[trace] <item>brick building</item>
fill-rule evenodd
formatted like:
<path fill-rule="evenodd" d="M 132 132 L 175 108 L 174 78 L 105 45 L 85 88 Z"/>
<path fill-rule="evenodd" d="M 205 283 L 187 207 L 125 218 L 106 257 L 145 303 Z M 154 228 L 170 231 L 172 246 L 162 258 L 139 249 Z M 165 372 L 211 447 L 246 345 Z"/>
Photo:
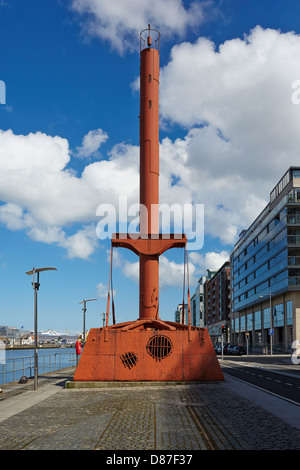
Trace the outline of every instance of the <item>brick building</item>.
<path fill-rule="evenodd" d="M 205 313 L 205 324 L 211 337 L 213 344 L 217 343 L 221 340 L 222 330 L 222 325 L 225 325 L 225 335 L 224 340 L 226 343 L 229 339 L 228 332 L 230 313 L 230 262 L 228 259 L 221 267 L 210 279 L 206 281 L 204 285 Z"/>

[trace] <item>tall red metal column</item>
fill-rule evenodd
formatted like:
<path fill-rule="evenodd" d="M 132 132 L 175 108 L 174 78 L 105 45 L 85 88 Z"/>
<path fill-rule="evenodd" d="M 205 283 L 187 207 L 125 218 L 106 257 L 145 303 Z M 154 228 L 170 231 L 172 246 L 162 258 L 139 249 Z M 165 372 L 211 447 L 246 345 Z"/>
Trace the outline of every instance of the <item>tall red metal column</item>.
<path fill-rule="evenodd" d="M 141 235 L 151 238 L 153 234 L 159 234 L 159 213 L 158 209 L 159 201 L 159 49 L 159 33 L 156 31 L 157 37 L 155 43 L 156 47 L 151 47 L 152 43 L 150 25 L 147 38 L 143 38 L 143 32 L 141 33 L 140 42 L 141 47 L 140 56 L 140 204 L 142 207 L 140 213 L 140 231 Z M 153 319 L 158 318 L 159 290 L 159 256 L 140 254 L 140 296 L 139 309 L 140 319 Z"/>
<path fill-rule="evenodd" d="M 160 33 L 149 27 L 140 34 L 141 47 L 140 54 L 140 232 L 138 237 L 134 234 L 114 234 L 111 247 L 121 247 L 129 249 L 139 256 L 140 273 L 139 298 L 139 316 L 137 320 L 108 326 L 109 306 L 109 296 L 108 300 L 107 321 L 104 328 L 91 328 L 73 379 L 78 381 L 218 381 L 224 378 L 208 333 L 207 329 L 179 323 L 160 320 L 159 315 L 159 256 L 171 248 L 185 248 L 187 241 L 185 234 L 159 234 L 159 49 Z"/>

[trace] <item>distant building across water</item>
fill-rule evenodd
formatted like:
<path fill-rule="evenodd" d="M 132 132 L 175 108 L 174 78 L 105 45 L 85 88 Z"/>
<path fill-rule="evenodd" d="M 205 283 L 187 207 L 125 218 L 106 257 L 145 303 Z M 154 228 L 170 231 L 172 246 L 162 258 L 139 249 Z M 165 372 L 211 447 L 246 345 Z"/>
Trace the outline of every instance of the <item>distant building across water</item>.
<path fill-rule="evenodd" d="M 20 345 L 32 345 L 34 342 L 34 334 L 31 330 L 26 330 L 23 328 L 19 328 L 12 326 L 0 326 L 0 340 L 4 342 L 7 346 Z M 50 328 L 49 330 L 38 332 L 38 340 L 39 344 L 60 344 L 65 345 L 75 344 L 76 341 L 81 333 L 76 332 L 72 333 L 60 333 Z"/>

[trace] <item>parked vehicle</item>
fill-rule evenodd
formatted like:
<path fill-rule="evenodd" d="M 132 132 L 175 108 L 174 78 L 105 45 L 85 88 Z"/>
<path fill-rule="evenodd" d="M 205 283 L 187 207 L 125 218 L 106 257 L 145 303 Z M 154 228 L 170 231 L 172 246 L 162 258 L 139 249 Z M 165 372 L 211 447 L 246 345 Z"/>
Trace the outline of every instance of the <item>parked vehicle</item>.
<path fill-rule="evenodd" d="M 242 347 L 240 346 L 235 346 L 232 351 L 232 355 L 243 355 L 244 353 L 244 351 Z"/>
<path fill-rule="evenodd" d="M 229 344 L 227 346 L 227 354 L 230 355 L 232 354 L 233 350 L 236 346 L 237 345 L 233 345 Z"/>

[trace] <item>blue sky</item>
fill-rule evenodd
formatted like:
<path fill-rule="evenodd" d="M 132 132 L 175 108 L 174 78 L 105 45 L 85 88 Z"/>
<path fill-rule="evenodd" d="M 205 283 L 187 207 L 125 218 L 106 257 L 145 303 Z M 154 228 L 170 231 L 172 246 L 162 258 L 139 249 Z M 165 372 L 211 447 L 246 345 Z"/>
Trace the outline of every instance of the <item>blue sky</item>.
<path fill-rule="evenodd" d="M 52 328 L 58 331 L 81 331 L 82 325 L 81 299 L 98 298 L 97 302 L 89 302 L 86 323 L 88 329 L 102 325 L 101 314 L 105 311 L 109 269 L 110 240 L 99 240 L 96 235 L 96 208 L 103 203 L 117 204 L 119 195 L 126 195 L 130 204 L 138 202 L 139 95 L 136 83 L 139 73 L 139 32 L 150 24 L 161 31 L 160 135 L 161 149 L 160 202 L 205 204 L 205 241 L 202 249 L 190 252 L 191 292 L 207 269 L 218 269 L 227 258 L 240 230 L 248 226 L 268 202 L 269 193 L 289 166 L 299 164 L 299 108 L 291 101 L 292 83 L 300 78 L 300 6 L 294 1 L 229 0 L 198 2 L 167 0 L 148 2 L 141 0 L 68 0 L 1 0 L 0 5 L 0 30 L 1 54 L 0 79 L 6 84 L 6 103 L 0 104 L 0 257 L 1 293 L 0 324 L 33 329 L 33 291 L 30 278 L 24 274 L 33 267 L 56 266 L 58 272 L 41 273 L 39 297 L 39 330 Z M 137 257 L 126 250 L 114 250 L 113 275 L 117 321 L 135 320 L 138 316 Z M 161 258 L 160 318 L 172 321 L 178 303 L 182 302 L 183 250 L 173 250 Z"/>

